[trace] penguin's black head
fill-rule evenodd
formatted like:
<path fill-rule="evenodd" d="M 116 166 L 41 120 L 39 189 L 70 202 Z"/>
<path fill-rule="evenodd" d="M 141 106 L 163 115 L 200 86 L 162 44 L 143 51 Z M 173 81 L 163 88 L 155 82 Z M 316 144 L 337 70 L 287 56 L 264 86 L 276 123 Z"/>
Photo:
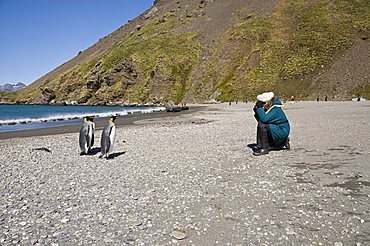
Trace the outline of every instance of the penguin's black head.
<path fill-rule="evenodd" d="M 94 118 L 94 116 L 86 116 L 82 119 L 84 119 L 84 121 L 88 121 L 93 122 Z"/>
<path fill-rule="evenodd" d="M 111 116 L 110 115 L 109 119 L 112 123 L 113 122 L 116 120 L 117 116 L 115 115 Z"/>

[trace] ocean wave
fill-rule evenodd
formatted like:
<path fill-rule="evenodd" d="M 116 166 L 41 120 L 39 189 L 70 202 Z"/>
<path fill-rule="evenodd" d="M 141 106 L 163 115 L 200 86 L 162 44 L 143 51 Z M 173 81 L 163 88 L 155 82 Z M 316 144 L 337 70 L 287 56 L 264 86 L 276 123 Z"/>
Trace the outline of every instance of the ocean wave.
<path fill-rule="evenodd" d="M 137 113 L 149 113 L 163 111 L 167 109 L 164 107 L 152 107 L 150 108 L 136 108 L 121 110 L 117 110 L 105 112 L 98 112 L 100 113 L 95 112 L 75 113 L 55 114 L 44 117 L 34 118 L 22 118 L 12 119 L 0 120 L 0 125 L 12 125 L 23 124 L 36 123 L 56 121 L 60 121 L 77 119 L 81 119 L 86 116 L 93 116 L 98 118 L 107 117 L 114 115 L 121 116 Z"/>

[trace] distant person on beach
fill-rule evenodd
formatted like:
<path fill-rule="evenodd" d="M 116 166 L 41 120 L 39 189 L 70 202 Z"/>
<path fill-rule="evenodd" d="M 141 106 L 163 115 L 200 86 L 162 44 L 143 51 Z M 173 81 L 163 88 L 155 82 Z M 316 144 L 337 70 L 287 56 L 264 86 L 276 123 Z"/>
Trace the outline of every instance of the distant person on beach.
<path fill-rule="evenodd" d="M 328 97 L 329 96 L 325 95 L 325 99 L 323 100 L 328 101 Z"/>
<path fill-rule="evenodd" d="M 252 153 L 257 156 L 268 154 L 270 150 L 279 150 L 285 148 L 290 149 L 289 137 L 290 129 L 290 125 L 288 120 L 285 114 L 282 109 L 282 104 L 280 100 L 276 99 L 273 92 L 266 92 L 262 94 L 257 96 L 257 101 L 253 109 L 255 113 L 255 117 L 258 122 L 257 131 L 257 149 Z"/>

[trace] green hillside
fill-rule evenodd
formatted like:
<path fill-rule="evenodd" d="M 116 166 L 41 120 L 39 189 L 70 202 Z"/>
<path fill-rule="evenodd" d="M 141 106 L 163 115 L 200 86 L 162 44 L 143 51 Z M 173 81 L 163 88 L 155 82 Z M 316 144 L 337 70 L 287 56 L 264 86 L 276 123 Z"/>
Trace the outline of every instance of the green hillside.
<path fill-rule="evenodd" d="M 225 15 L 229 15 L 233 23 L 223 29 L 207 28 L 208 23 L 219 21 L 213 0 L 205 3 L 195 2 L 185 6 L 178 6 L 178 1 L 164 1 L 153 7 L 157 10 L 155 14 L 147 18 L 141 17 L 131 23 L 132 28 L 126 32 L 112 45 L 100 49 L 74 65 L 62 72 L 54 73 L 26 88 L 15 93 L 0 94 L 1 101 L 48 103 L 76 102 L 80 104 L 135 103 L 179 103 L 184 100 L 188 102 L 203 102 L 209 100 L 212 94 L 216 100 L 226 101 L 233 100 L 253 100 L 256 94 L 266 90 L 274 90 L 281 98 L 287 98 L 293 95 L 302 99 L 312 99 L 323 93 L 340 100 L 347 99 L 359 94 L 370 100 L 370 83 L 369 60 L 361 61 L 357 69 L 358 76 L 345 80 L 340 77 L 332 76 L 334 67 L 339 66 L 343 71 L 350 70 L 359 54 L 368 54 L 370 26 L 370 0 L 324 0 L 320 1 L 286 0 L 277 2 L 271 11 L 257 11 L 246 6 L 237 6 L 236 2 L 234 8 L 224 8 Z M 208 36 L 216 38 L 209 41 Z"/>

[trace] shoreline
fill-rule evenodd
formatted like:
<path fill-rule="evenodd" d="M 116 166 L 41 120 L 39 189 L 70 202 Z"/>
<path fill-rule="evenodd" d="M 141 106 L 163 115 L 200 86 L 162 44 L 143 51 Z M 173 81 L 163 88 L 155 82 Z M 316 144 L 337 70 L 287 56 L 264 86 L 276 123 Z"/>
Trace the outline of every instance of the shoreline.
<path fill-rule="evenodd" d="M 135 125 L 135 122 L 143 120 L 157 119 L 164 118 L 171 118 L 186 114 L 192 114 L 205 109 L 208 105 L 198 105 L 194 106 L 190 105 L 188 110 L 184 110 L 179 112 L 169 112 L 163 111 L 148 113 L 135 113 L 117 117 L 116 122 L 115 122 L 118 128 L 125 126 L 130 126 Z M 6 139 L 17 138 L 26 138 L 40 136 L 54 135 L 68 133 L 75 133 L 79 132 L 82 122 L 82 118 L 80 122 L 75 124 L 71 124 L 60 126 L 41 128 L 23 130 L 15 131 L 4 132 L 0 132 L 0 140 Z M 96 121 L 96 130 L 102 129 L 106 125 L 105 116 Z"/>

